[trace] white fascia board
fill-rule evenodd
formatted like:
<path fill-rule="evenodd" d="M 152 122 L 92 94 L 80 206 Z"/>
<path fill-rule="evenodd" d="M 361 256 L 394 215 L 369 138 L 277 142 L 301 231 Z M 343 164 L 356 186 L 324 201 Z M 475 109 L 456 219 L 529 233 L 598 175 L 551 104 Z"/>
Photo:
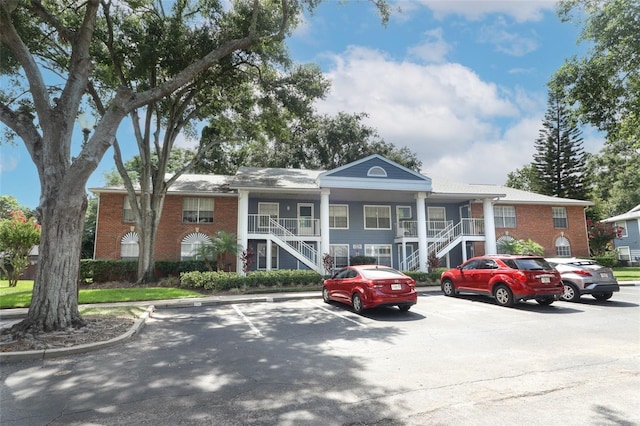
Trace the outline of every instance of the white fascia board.
<path fill-rule="evenodd" d="M 384 179 L 366 178 L 349 178 L 339 177 L 323 176 L 319 182 L 320 188 L 331 188 L 385 190 L 414 191 L 431 192 L 431 187 L 430 182 L 415 180 L 417 181 Z"/>

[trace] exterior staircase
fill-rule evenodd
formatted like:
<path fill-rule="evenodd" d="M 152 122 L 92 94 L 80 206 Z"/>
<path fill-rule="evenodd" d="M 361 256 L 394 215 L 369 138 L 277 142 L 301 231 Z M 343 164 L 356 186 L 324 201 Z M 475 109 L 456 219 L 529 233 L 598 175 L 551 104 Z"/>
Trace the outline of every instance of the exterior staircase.
<path fill-rule="evenodd" d="M 311 269 L 319 272 L 318 260 L 318 251 L 311 245 L 301 240 L 300 238 L 283 226 L 276 220 L 269 218 L 269 233 L 273 242 L 275 243 Z"/>

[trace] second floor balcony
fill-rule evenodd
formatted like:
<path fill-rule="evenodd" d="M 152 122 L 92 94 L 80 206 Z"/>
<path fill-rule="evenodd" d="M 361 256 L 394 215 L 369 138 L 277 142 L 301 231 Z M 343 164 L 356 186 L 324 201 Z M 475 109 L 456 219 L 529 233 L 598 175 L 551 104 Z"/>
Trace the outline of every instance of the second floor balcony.
<path fill-rule="evenodd" d="M 320 237 L 320 224 L 319 219 L 303 218 L 277 218 L 264 214 L 250 214 L 248 219 L 248 232 L 255 234 L 272 234 L 281 235 L 287 231 L 295 236 Z"/>
<path fill-rule="evenodd" d="M 462 218 L 459 224 L 460 228 L 459 233 L 469 236 L 484 236 L 484 219 Z M 406 220 L 405 221 L 401 221 L 396 224 L 396 238 L 418 238 L 418 221 Z M 442 232 L 447 229 L 451 229 L 457 224 L 453 221 L 433 220 L 428 220 L 426 225 L 427 233 L 427 238 L 435 238 Z"/>

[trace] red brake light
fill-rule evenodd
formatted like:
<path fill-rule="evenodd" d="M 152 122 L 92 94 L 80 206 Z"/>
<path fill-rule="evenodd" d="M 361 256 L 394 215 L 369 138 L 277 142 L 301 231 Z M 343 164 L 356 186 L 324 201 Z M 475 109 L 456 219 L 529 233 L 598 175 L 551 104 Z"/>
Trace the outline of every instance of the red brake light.
<path fill-rule="evenodd" d="M 524 272 L 520 271 L 516 271 L 513 275 L 514 278 L 522 282 L 526 282 L 528 281 L 527 276 Z"/>
<path fill-rule="evenodd" d="M 579 275 L 586 276 L 591 276 L 593 275 L 589 272 L 585 270 L 579 269 L 578 269 L 573 272 Z"/>

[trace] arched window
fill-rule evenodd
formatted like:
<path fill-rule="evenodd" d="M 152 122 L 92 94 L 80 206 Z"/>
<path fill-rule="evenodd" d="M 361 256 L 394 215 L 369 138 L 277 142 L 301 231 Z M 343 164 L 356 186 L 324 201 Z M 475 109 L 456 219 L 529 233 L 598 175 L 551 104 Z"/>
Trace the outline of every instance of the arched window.
<path fill-rule="evenodd" d="M 497 239 L 496 243 L 497 254 L 513 254 L 512 246 L 515 239 L 509 235 L 504 235 Z"/>
<path fill-rule="evenodd" d="M 195 260 L 200 258 L 199 253 L 200 248 L 205 245 L 209 245 L 212 243 L 210 237 L 201 233 L 197 232 L 188 235 L 182 240 L 181 247 L 181 260 Z"/>
<path fill-rule="evenodd" d="M 555 239 L 555 241 L 556 253 L 558 257 L 570 257 L 571 255 L 571 250 L 570 243 L 566 237 L 562 236 L 561 236 Z"/>
<path fill-rule="evenodd" d="M 123 236 L 121 240 L 121 244 L 120 257 L 123 259 L 138 259 L 139 255 L 138 234 L 134 232 L 129 232 Z"/>
<path fill-rule="evenodd" d="M 367 176 L 378 177 L 387 177 L 387 173 L 386 172 L 382 167 L 378 166 L 373 166 L 368 170 L 367 175 Z"/>

